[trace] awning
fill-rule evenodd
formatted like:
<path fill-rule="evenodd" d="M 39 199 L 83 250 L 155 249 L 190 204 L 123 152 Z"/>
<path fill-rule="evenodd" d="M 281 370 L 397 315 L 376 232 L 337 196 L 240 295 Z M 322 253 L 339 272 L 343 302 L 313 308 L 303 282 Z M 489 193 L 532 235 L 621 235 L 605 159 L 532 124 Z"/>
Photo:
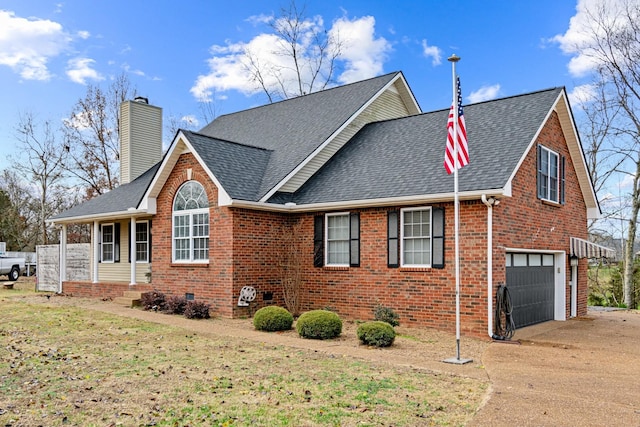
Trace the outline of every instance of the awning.
<path fill-rule="evenodd" d="M 570 255 L 580 258 L 615 258 L 615 250 L 590 242 L 586 240 L 574 237 L 570 237 Z"/>

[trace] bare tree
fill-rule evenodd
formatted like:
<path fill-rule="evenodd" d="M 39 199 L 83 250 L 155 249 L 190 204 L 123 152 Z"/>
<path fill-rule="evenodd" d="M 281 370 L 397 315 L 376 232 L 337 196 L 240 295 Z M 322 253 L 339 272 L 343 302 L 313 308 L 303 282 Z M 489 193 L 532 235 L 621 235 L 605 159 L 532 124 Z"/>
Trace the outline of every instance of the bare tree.
<path fill-rule="evenodd" d="M 23 197 L 28 204 L 22 206 L 21 215 L 28 219 L 28 223 L 34 224 L 38 235 L 31 238 L 30 245 L 34 247 L 38 244 L 48 244 L 51 231 L 46 222 L 47 218 L 58 212 L 64 203 L 65 193 L 62 183 L 64 178 L 64 166 L 66 151 L 56 139 L 55 132 L 50 122 L 38 123 L 31 112 L 21 115 L 16 131 L 21 150 L 26 159 L 16 159 L 13 164 L 25 182 L 21 185 L 16 174 L 5 173 L 5 180 L 9 186 L 9 191 L 16 203 L 21 203 Z M 20 194 L 12 194 L 10 187 L 16 193 L 20 190 Z M 36 216 L 29 219 L 29 215 Z"/>
<path fill-rule="evenodd" d="M 283 264 L 281 265 L 284 300 L 287 308 L 294 316 L 299 316 L 301 307 L 302 281 L 302 263 L 300 245 L 301 247 L 302 225 L 300 218 L 290 218 L 287 222 L 283 237 Z"/>
<path fill-rule="evenodd" d="M 325 89 L 333 80 L 337 60 L 342 52 L 342 43 L 337 34 L 330 34 L 322 28 L 321 22 L 307 19 L 305 15 L 305 7 L 299 8 L 293 0 L 287 8 L 282 8 L 280 17 L 271 20 L 270 25 L 277 37 L 278 42 L 274 46 L 270 56 L 265 56 L 247 49 L 245 53 L 244 65 L 250 76 L 260 90 L 264 92 L 270 102 L 302 95 Z M 269 57 L 278 60 L 268 60 Z"/>
<path fill-rule="evenodd" d="M 8 249 L 13 250 L 21 251 L 25 248 L 24 237 L 24 233 L 26 226 L 24 218 L 20 216 L 17 208 L 13 203 L 3 188 L 4 187 L 0 177 L 0 212 L 3 212 L 0 216 L 0 242 L 6 242 Z"/>
<path fill-rule="evenodd" d="M 574 49 L 595 66 L 595 78 L 597 90 L 596 102 L 586 104 L 585 108 L 592 127 L 585 132 L 589 137 L 591 144 L 590 164 L 594 181 L 600 188 L 607 177 L 615 173 L 627 176 L 632 182 L 631 190 L 628 195 L 630 208 L 624 216 L 627 223 L 627 238 L 624 259 L 624 302 L 629 308 L 634 306 L 633 264 L 638 215 L 640 211 L 640 4 L 636 1 L 625 0 L 615 5 L 603 3 L 589 5 L 584 13 L 589 22 Z M 607 164 L 606 168 L 600 166 Z"/>
<path fill-rule="evenodd" d="M 84 97 L 78 100 L 71 113 L 70 117 L 64 121 L 65 147 L 69 154 L 66 169 L 69 175 L 79 180 L 87 189 L 87 199 L 113 189 L 118 185 L 120 148 L 119 143 L 119 108 L 121 103 L 135 96 L 135 91 L 132 87 L 127 75 L 123 73 L 113 80 L 106 90 L 97 86 L 89 85 Z"/>

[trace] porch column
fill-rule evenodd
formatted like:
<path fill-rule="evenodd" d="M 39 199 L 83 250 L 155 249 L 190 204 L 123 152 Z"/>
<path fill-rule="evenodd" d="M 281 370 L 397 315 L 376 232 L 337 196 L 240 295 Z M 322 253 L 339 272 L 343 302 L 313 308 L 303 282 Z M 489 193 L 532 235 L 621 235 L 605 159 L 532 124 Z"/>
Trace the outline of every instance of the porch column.
<path fill-rule="evenodd" d="M 59 257 L 59 274 L 60 278 L 58 290 L 59 293 L 62 293 L 63 286 L 63 282 L 66 281 L 66 258 L 67 248 L 66 244 L 67 238 L 67 225 L 63 223 L 60 233 L 60 243 L 59 248 L 60 252 Z"/>
<path fill-rule="evenodd" d="M 129 256 L 130 260 L 130 285 L 136 285 L 136 221 L 135 217 L 131 217 L 130 224 L 130 252 Z"/>
<path fill-rule="evenodd" d="M 92 273 L 93 279 L 93 283 L 99 283 L 98 270 L 100 256 L 100 252 L 99 250 L 100 246 L 99 242 L 101 237 L 99 234 L 99 225 L 97 221 L 94 221 L 93 226 L 93 260 L 92 265 L 93 275 Z"/>

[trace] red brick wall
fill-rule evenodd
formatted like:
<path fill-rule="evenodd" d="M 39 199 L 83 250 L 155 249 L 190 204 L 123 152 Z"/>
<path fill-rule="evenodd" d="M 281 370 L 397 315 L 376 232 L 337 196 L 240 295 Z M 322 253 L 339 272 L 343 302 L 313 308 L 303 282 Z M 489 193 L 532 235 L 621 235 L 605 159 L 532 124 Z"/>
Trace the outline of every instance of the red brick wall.
<path fill-rule="evenodd" d="M 570 237 L 587 238 L 587 224 L 586 209 L 572 160 L 565 142 L 558 118 L 555 111 L 542 130 L 536 142 L 558 153 L 566 159 L 565 169 L 566 193 L 564 205 L 544 202 L 536 197 L 536 171 L 537 153 L 535 144 L 526 157 L 512 183 L 512 198 L 501 198 L 501 203 L 494 208 L 494 283 L 505 283 L 505 271 L 504 266 L 505 248 L 517 248 L 543 250 L 566 251 L 568 257 Z M 578 268 L 578 315 L 586 315 L 587 305 L 587 261 L 582 259 Z M 566 262 L 566 302 L 567 318 L 570 314 L 570 291 L 569 287 L 570 267 L 567 257 Z"/>
<path fill-rule="evenodd" d="M 217 207 L 218 191 L 203 169 L 191 154 L 182 154 L 157 198 L 157 215 L 153 218 L 152 231 L 153 252 L 152 257 L 152 284 L 154 288 L 168 295 L 182 296 L 186 293 L 193 293 L 196 300 L 203 300 L 211 304 L 211 310 L 224 316 L 232 316 L 234 304 L 232 290 L 233 270 L 232 255 L 232 219 L 227 208 Z M 187 170 L 192 170 L 191 179 L 198 181 L 205 188 L 210 206 L 210 250 L 208 263 L 192 264 L 172 263 L 172 209 L 174 198 L 181 185 L 188 181 Z"/>
<path fill-rule="evenodd" d="M 157 199 L 157 214 L 153 221 L 152 287 L 168 294 L 183 295 L 188 292 L 212 305 L 212 310 L 222 316 L 243 316 L 252 314 L 245 308 L 237 307 L 237 298 L 243 285 L 256 287 L 257 295 L 252 311 L 266 304 L 284 305 L 283 280 L 288 249 L 293 243 L 301 267 L 302 289 L 302 310 L 330 307 L 346 318 L 366 320 L 373 318 L 373 309 L 379 304 L 393 309 L 400 315 L 402 324 L 408 326 L 428 326 L 449 331 L 455 331 L 454 211 L 452 203 L 433 205 L 445 207 L 445 269 L 387 268 L 387 213 L 391 208 L 360 209 L 361 251 L 360 268 L 313 268 L 313 239 L 314 213 L 291 215 L 217 206 L 217 189 L 191 154 L 184 154 L 179 159 Z M 512 198 L 504 198 L 494 209 L 494 284 L 505 282 L 505 247 L 538 250 L 568 251 L 570 236 L 586 238 L 586 211 L 571 160 L 563 139 L 557 116 L 553 114 L 540 134 L 538 142 L 566 157 L 566 205 L 552 205 L 536 199 L 536 152 L 535 144 L 512 182 Z M 478 200 L 462 202 L 460 216 L 461 326 L 463 334 L 487 337 L 487 285 L 486 246 L 487 208 Z M 187 181 L 187 169 L 192 169 L 192 178 L 204 185 L 210 202 L 210 262 L 196 265 L 171 263 L 171 232 L 173 199 L 180 186 Z M 586 313 L 586 263 L 582 260 L 579 269 L 579 315 Z M 273 292 L 273 301 L 264 301 L 262 292 Z M 293 226 L 298 231 L 294 240 L 289 239 Z M 567 262 L 567 311 L 569 295 Z"/>

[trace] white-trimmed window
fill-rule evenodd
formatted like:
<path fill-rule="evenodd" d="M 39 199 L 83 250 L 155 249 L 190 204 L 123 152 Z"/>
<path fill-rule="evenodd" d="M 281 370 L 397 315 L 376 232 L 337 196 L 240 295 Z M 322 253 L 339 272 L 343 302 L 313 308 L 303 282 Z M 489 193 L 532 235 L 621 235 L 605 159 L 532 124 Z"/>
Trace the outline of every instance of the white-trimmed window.
<path fill-rule="evenodd" d="M 204 187 L 196 181 L 188 181 L 180 187 L 175 197 L 173 207 L 173 252 L 173 262 L 208 262 L 209 258 L 209 203 Z"/>
<path fill-rule="evenodd" d="M 432 213 L 430 208 L 401 209 L 401 223 L 400 227 L 401 233 L 401 267 L 431 267 L 432 239 L 431 225 L 432 221 Z"/>
<path fill-rule="evenodd" d="M 565 158 L 557 153 L 541 145 L 538 145 L 537 160 L 537 194 L 540 199 L 550 201 L 556 203 L 564 204 Z"/>
<path fill-rule="evenodd" d="M 135 223 L 135 258 L 136 262 L 143 263 L 149 262 L 149 225 L 148 221 L 141 221 Z"/>
<path fill-rule="evenodd" d="M 325 265 L 330 266 L 350 266 L 350 213 L 326 214 L 326 258 Z"/>
<path fill-rule="evenodd" d="M 115 244 L 115 239 L 114 224 L 102 224 L 101 229 L 101 261 L 105 263 L 110 263 L 114 262 Z"/>

